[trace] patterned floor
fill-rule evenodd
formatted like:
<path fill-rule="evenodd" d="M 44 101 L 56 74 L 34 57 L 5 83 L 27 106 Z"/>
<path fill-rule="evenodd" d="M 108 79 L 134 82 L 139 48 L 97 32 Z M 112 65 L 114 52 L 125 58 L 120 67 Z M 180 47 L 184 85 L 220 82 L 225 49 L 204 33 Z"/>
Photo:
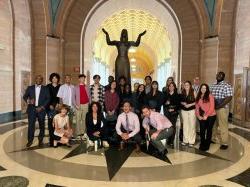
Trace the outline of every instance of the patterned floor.
<path fill-rule="evenodd" d="M 193 148 L 180 146 L 177 141 L 174 148 L 168 148 L 169 152 L 166 157 L 162 158 L 153 157 L 150 151 L 147 151 L 146 147 L 142 147 L 142 152 L 139 154 L 135 153 L 133 146 L 128 146 L 124 151 L 119 151 L 115 146 L 108 149 L 101 148 L 96 153 L 94 150 L 88 149 L 85 141 L 75 141 L 72 148 L 61 146 L 57 148 L 51 148 L 46 145 L 42 148 L 38 147 L 36 141 L 29 150 L 25 148 L 27 133 L 27 123 L 24 121 L 0 125 L 0 155 L 1 159 L 0 166 L 0 185 L 7 181 L 6 177 L 18 176 L 27 179 L 29 186 L 114 186 L 142 186 L 208 186 L 249 186 L 250 182 L 250 148 L 250 132 L 246 129 L 231 125 L 230 130 L 229 150 L 220 150 L 218 144 L 212 144 L 209 152 L 204 152 L 197 149 L 198 144 Z M 12 178 L 9 182 L 16 181 Z"/>

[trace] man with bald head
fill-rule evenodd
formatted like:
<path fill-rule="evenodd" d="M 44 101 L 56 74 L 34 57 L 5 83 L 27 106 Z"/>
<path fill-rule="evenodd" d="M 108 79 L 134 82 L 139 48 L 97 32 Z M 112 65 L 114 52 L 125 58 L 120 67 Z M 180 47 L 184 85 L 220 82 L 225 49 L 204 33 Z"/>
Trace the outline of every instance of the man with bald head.
<path fill-rule="evenodd" d="M 212 142 L 221 144 L 220 149 L 224 150 L 228 148 L 228 139 L 229 141 L 228 134 L 229 134 L 228 129 L 228 124 L 229 108 L 229 104 L 232 99 L 233 93 L 233 89 L 231 85 L 226 82 L 225 81 L 225 73 L 221 71 L 217 73 L 216 78 L 216 83 L 212 84 L 210 88 L 211 92 L 215 99 L 215 105 L 216 113 L 217 119 L 216 117 L 216 122 L 213 128 Z"/>
<path fill-rule="evenodd" d="M 41 75 L 37 75 L 35 79 L 35 84 L 27 88 L 24 95 L 23 94 L 23 98 L 28 105 L 27 109 L 28 119 L 28 142 L 25 147 L 29 147 L 32 145 L 34 137 L 36 119 L 38 119 L 40 132 L 38 138 L 40 147 L 43 146 L 43 140 L 45 132 L 45 120 L 46 112 L 45 110 L 48 105 L 50 101 L 50 96 L 49 91 L 47 87 L 42 85 L 43 81 L 43 77 Z"/>

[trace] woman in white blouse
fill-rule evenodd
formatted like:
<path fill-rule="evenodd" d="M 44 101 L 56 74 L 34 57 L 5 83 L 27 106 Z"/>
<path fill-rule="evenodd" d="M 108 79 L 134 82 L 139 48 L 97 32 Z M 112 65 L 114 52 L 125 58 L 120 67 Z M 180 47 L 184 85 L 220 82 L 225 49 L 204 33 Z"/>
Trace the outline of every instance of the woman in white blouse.
<path fill-rule="evenodd" d="M 71 147 L 69 143 L 69 141 L 72 136 L 72 129 L 70 128 L 69 119 L 68 115 L 67 115 L 69 110 L 67 106 L 66 105 L 62 105 L 61 109 L 59 114 L 55 115 L 55 116 L 53 120 L 53 124 L 55 129 L 54 132 L 54 147 L 57 147 L 58 143 L 65 144 L 69 147 Z"/>

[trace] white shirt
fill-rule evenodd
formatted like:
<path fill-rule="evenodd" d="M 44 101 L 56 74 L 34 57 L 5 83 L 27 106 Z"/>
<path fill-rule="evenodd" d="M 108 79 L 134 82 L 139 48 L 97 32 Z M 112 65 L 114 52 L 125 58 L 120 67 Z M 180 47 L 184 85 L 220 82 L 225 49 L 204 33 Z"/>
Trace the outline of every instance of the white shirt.
<path fill-rule="evenodd" d="M 66 84 L 62 84 L 64 85 L 60 86 L 57 96 L 58 97 L 62 99 L 63 104 L 65 104 L 69 106 L 72 106 L 72 98 L 74 86 L 70 84 L 71 85 Z"/>
<path fill-rule="evenodd" d="M 39 101 L 39 98 L 41 89 L 41 85 L 35 85 L 35 96 L 36 94 L 35 99 L 35 106 L 38 106 L 39 102 L 38 104 Z"/>
<path fill-rule="evenodd" d="M 99 90 L 99 86 L 98 85 L 94 85 L 93 96 L 93 101 L 98 102 L 99 100 L 99 92 L 98 94 Z"/>

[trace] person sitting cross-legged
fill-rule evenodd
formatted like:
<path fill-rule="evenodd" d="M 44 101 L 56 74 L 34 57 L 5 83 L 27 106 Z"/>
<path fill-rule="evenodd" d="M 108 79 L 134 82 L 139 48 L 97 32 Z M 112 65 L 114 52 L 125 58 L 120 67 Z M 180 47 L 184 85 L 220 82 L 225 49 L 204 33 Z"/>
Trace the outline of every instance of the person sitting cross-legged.
<path fill-rule="evenodd" d="M 139 153 L 140 151 L 140 147 L 141 139 L 142 141 L 139 131 L 140 133 L 140 125 L 138 115 L 133 112 L 131 112 L 132 106 L 131 108 L 131 103 L 128 101 L 124 101 L 123 106 L 123 111 L 118 117 L 116 125 L 116 131 L 119 136 L 120 146 L 120 150 L 124 149 L 124 144 L 133 141 L 131 142 L 136 142 L 136 152 Z"/>
<path fill-rule="evenodd" d="M 53 120 L 54 129 L 54 147 L 57 147 L 58 143 L 65 144 L 69 147 L 71 147 L 71 145 L 69 143 L 69 141 L 72 136 L 72 130 L 70 127 L 69 120 L 69 116 L 67 115 L 69 111 L 69 107 L 66 105 L 64 104 L 61 106 L 60 113 L 56 115 L 55 116 Z"/>
<path fill-rule="evenodd" d="M 143 106 L 142 108 L 142 112 L 144 117 L 143 122 L 143 124 L 142 124 L 145 129 L 145 133 L 148 134 L 149 134 L 152 145 L 157 149 L 157 155 L 161 156 L 165 156 L 168 152 L 166 148 L 161 141 L 161 140 L 170 138 L 173 134 L 174 130 L 172 125 L 168 118 L 161 114 L 150 109 L 149 106 Z"/>

